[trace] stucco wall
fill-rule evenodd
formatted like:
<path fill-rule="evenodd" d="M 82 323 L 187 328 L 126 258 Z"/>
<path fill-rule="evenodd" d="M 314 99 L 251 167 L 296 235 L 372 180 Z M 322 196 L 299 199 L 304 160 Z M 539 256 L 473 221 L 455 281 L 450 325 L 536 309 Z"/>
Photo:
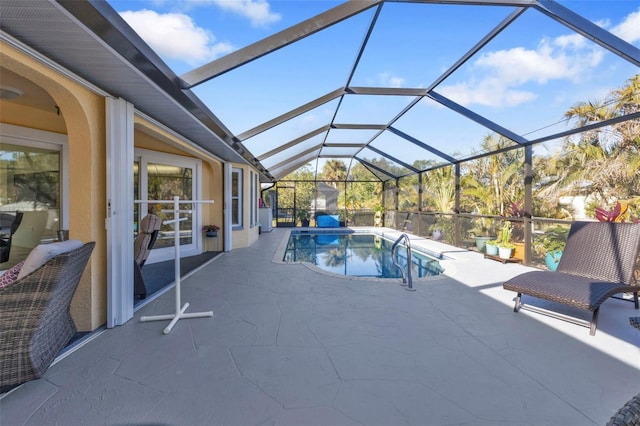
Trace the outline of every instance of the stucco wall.
<path fill-rule="evenodd" d="M 60 116 L 55 109 L 45 110 L 26 107 L 10 102 L 3 102 L 1 120 L 6 123 L 48 131 L 67 133 L 69 152 L 69 218 L 70 238 L 96 242 L 96 246 L 72 302 L 71 312 L 78 329 L 82 331 L 92 330 L 105 323 L 106 317 L 106 232 L 104 226 L 105 198 L 105 102 L 103 97 L 92 92 L 2 42 L 0 46 L 0 65 L 38 85 L 50 95 L 60 110 Z"/>

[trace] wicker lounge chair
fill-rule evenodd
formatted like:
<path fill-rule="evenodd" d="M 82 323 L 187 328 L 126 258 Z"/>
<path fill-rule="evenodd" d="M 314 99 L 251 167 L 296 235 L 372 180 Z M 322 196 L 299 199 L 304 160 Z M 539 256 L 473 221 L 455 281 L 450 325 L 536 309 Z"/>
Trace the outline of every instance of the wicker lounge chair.
<path fill-rule="evenodd" d="M 520 297 L 524 294 L 593 312 L 590 323 L 558 314 L 558 318 L 589 327 L 591 336 L 595 334 L 600 305 L 608 298 L 619 293 L 633 293 L 635 308 L 638 309 L 638 294 L 640 286 L 635 285 L 634 272 L 640 248 L 640 224 L 603 222 L 574 222 L 571 226 L 566 246 L 556 271 L 533 271 L 516 276 L 503 284 L 503 288 L 517 293 L 514 309 L 515 313 L 521 308 L 536 311 L 540 310 L 523 304 Z"/>
<path fill-rule="evenodd" d="M 607 424 L 607 426 L 636 426 L 640 425 L 640 393 L 630 400 L 613 415 Z"/>
<path fill-rule="evenodd" d="M 42 377 L 60 351 L 76 333 L 76 328 L 69 311 L 69 305 L 95 244 L 91 242 L 70 251 L 57 255 L 31 273 L 19 279 L 11 285 L 0 290 L 0 393 L 5 392 L 25 382 Z"/>
<path fill-rule="evenodd" d="M 8 233 L 0 237 L 0 263 L 3 263 L 9 261 L 12 242 L 12 238 L 15 233 L 20 225 L 23 217 L 23 212 L 16 212 L 16 214 L 12 215 L 5 213 L 0 214 L 2 217 L 0 220 L 2 223 L 2 227 L 5 228 L 5 223 L 3 222 L 8 222 L 6 226 Z"/>

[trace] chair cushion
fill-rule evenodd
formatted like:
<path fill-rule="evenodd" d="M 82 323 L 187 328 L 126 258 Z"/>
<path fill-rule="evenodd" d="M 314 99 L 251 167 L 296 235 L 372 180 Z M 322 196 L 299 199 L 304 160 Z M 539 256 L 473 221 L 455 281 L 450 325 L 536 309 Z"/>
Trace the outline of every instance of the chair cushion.
<path fill-rule="evenodd" d="M 40 244 L 33 249 L 25 260 L 25 262 L 18 276 L 19 279 L 31 273 L 54 257 L 58 255 L 75 249 L 80 247 L 84 244 L 78 240 L 68 240 L 60 242 L 48 244 Z"/>
<path fill-rule="evenodd" d="M 150 251 L 148 247 L 152 237 L 151 234 L 140 232 L 134 241 L 134 258 L 136 262 L 139 266 L 149 255 Z"/>
<path fill-rule="evenodd" d="M 148 214 L 141 220 L 139 228 L 139 232 L 150 234 L 155 230 L 159 230 L 161 226 L 161 219 L 156 215 L 152 214 Z"/>
<path fill-rule="evenodd" d="M 8 270 L 3 273 L 0 277 L 0 289 L 7 287 L 16 281 L 18 278 L 19 273 L 25 261 L 23 260 L 12 267 Z"/>

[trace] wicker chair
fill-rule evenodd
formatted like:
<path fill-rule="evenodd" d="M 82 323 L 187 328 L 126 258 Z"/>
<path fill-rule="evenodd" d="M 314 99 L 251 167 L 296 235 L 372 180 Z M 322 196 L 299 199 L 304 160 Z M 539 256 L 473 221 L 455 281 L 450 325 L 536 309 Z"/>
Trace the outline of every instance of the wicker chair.
<path fill-rule="evenodd" d="M 619 293 L 633 293 L 634 309 L 639 309 L 638 296 L 640 286 L 635 285 L 634 272 L 640 248 L 640 224 L 603 222 L 574 222 L 571 226 L 566 246 L 556 271 L 533 271 L 516 276 L 503 284 L 503 288 L 517 293 L 514 309 L 515 313 L 521 308 L 536 311 L 540 310 L 530 306 L 526 306 L 521 303 L 521 296 L 524 294 L 593 312 L 590 324 L 562 315 L 556 315 L 561 319 L 589 327 L 591 335 L 595 335 L 600 305 L 608 298 Z"/>
<path fill-rule="evenodd" d="M 1 214 L 2 218 L 0 221 L 3 222 L 3 228 L 5 220 L 10 222 L 7 227 L 9 231 L 9 233 L 0 237 L 0 264 L 8 261 L 10 257 L 10 253 L 13 235 L 17 230 L 21 223 L 23 216 L 23 212 L 16 212 L 16 214 L 12 215 L 5 213 Z"/>
<path fill-rule="evenodd" d="M 76 328 L 69 311 L 69 305 L 96 242 L 89 242 L 78 248 L 56 256 L 34 271 L 7 287 L 0 290 L 0 392 L 5 392 L 25 382 L 42 377 L 56 356 L 76 333 Z"/>
<path fill-rule="evenodd" d="M 607 424 L 607 426 L 636 426 L 640 425 L 640 393 L 630 400 L 613 415 Z"/>

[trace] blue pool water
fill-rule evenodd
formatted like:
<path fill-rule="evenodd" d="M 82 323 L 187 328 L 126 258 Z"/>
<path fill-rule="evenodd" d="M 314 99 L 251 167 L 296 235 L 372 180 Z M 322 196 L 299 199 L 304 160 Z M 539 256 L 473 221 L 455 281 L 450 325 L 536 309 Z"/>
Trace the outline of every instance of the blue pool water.
<path fill-rule="evenodd" d="M 401 278 L 401 272 L 393 263 L 391 257 L 391 250 L 393 242 L 372 234 L 301 234 L 292 232 L 289 239 L 283 260 L 289 262 L 309 262 L 326 271 L 342 275 L 366 277 L 391 278 Z M 422 277 L 439 275 L 443 270 L 437 259 L 418 253 L 414 250 L 412 254 L 412 277 Z M 407 265 L 406 250 L 402 248 L 398 250 L 398 261 L 402 266 Z"/>

